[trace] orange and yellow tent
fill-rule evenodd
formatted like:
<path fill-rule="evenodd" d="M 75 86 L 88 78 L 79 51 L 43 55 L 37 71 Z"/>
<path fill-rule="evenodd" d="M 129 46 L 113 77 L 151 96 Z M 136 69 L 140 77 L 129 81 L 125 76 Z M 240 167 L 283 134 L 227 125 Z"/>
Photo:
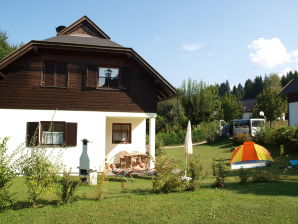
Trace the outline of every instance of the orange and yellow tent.
<path fill-rule="evenodd" d="M 268 150 L 267 150 L 262 146 L 251 141 L 249 142 L 245 142 L 241 145 L 236 148 L 233 153 L 230 162 L 231 165 L 236 165 L 251 164 L 245 168 L 256 167 L 261 165 L 251 165 L 254 164 L 263 164 L 270 163 L 274 161 L 270 154 Z"/>

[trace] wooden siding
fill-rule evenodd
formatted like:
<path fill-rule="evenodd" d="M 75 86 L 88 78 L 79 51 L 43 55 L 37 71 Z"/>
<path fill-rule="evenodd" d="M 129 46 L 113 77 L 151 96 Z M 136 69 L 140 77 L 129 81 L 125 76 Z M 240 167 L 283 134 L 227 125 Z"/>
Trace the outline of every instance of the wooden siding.
<path fill-rule="evenodd" d="M 6 77 L 0 81 L 0 108 L 23 109 L 51 109 L 69 110 L 92 111 L 138 112 L 157 112 L 157 106 L 156 86 L 152 78 L 136 63 L 129 57 L 124 55 L 104 53 L 94 53 L 43 49 L 39 49 L 36 56 L 31 54 L 24 56 L 14 63 L 5 71 Z M 86 71 L 87 64 L 92 64 L 107 67 L 118 67 L 120 68 L 129 67 L 131 71 L 129 82 L 130 89 L 122 90 L 86 89 L 82 88 L 83 76 Z M 67 63 L 69 71 L 68 76 L 68 88 L 41 87 L 41 78 L 43 62 L 58 62 Z"/>

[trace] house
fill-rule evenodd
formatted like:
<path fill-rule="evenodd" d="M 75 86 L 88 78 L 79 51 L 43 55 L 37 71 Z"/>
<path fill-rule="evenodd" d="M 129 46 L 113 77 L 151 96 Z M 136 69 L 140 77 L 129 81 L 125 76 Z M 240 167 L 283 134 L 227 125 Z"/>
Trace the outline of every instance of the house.
<path fill-rule="evenodd" d="M 298 78 L 294 78 L 284 87 L 280 93 L 280 95 L 285 96 L 287 97 L 288 103 L 288 115 L 289 125 L 292 126 L 298 126 Z"/>
<path fill-rule="evenodd" d="M 250 119 L 252 116 L 253 110 L 257 102 L 255 98 L 251 98 L 253 99 L 244 99 L 240 100 L 241 105 L 242 105 L 244 110 L 242 115 L 242 119 Z"/>
<path fill-rule="evenodd" d="M 86 16 L 84 16 L 67 27 L 61 26 L 56 28 L 57 36 L 40 41 L 33 40 L 2 60 L 0 62 L 0 137 L 10 136 L 9 147 L 13 149 L 23 143 L 28 147 L 38 145 L 63 151 L 62 159 L 65 165 L 77 173 L 88 170 L 103 171 L 108 163 L 119 162 L 118 154 L 123 151 L 130 152 L 146 153 L 146 125 L 149 124 L 149 146 L 148 152 L 151 157 L 150 166 L 154 167 L 155 147 L 155 120 L 157 113 L 157 103 L 176 94 L 177 90 L 152 67 L 137 53 L 131 48 L 124 47 L 112 41 L 108 35 Z"/>

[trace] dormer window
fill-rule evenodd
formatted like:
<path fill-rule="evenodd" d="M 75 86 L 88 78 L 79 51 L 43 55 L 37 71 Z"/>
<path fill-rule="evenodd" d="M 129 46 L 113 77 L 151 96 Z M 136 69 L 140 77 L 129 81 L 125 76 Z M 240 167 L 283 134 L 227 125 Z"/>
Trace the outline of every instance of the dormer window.
<path fill-rule="evenodd" d="M 98 81 L 98 88 L 118 88 L 118 81 L 119 69 L 117 68 L 113 68 L 101 67 L 103 68 L 99 68 L 98 72 L 99 76 Z"/>
<path fill-rule="evenodd" d="M 63 63 L 44 63 L 41 85 L 44 87 L 67 87 L 68 81 L 68 75 L 67 64 Z"/>

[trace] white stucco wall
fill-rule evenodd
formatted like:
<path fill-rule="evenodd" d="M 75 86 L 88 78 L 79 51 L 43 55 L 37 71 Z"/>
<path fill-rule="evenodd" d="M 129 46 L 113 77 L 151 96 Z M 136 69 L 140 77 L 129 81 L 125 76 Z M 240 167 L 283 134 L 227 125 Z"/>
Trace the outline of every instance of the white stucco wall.
<path fill-rule="evenodd" d="M 146 153 L 146 146 L 145 148 L 146 140 L 146 119 L 144 118 L 126 118 L 128 117 L 118 118 L 108 117 L 106 121 L 106 128 L 107 132 L 106 139 L 106 156 L 108 164 L 113 163 L 118 163 L 119 161 L 119 156 L 115 156 L 120 152 L 125 151 L 129 153 L 135 151 L 142 153 Z M 112 124 L 114 123 L 131 123 L 132 134 L 131 139 L 131 143 L 127 144 L 112 144 Z"/>
<path fill-rule="evenodd" d="M 292 126 L 298 126 L 298 102 L 292 102 L 294 103 L 289 103 L 289 125 Z"/>
<path fill-rule="evenodd" d="M 0 137 L 10 136 L 8 146 L 10 150 L 16 149 L 21 143 L 25 144 L 26 138 L 26 127 L 27 122 L 52 121 L 77 122 L 77 147 L 55 148 L 57 152 L 62 151 L 62 161 L 67 168 L 72 168 L 72 172 L 77 172 L 82 151 L 82 139 L 87 139 L 89 140 L 87 152 L 90 160 L 90 169 L 101 171 L 104 169 L 106 153 L 107 148 L 111 150 L 111 145 L 106 144 L 106 134 L 112 131 L 108 130 L 106 131 L 106 127 L 111 127 L 106 122 L 111 122 L 111 119 L 115 119 L 122 122 L 122 118 L 126 122 L 131 121 L 132 123 L 133 137 L 132 135 L 133 144 L 125 146 L 128 150 L 145 149 L 145 119 L 151 117 L 156 116 L 156 114 L 115 112 L 99 112 L 77 111 L 70 111 L 34 110 L 2 109 L 0 109 Z M 124 148 L 120 146 L 113 147 L 117 149 Z"/>

